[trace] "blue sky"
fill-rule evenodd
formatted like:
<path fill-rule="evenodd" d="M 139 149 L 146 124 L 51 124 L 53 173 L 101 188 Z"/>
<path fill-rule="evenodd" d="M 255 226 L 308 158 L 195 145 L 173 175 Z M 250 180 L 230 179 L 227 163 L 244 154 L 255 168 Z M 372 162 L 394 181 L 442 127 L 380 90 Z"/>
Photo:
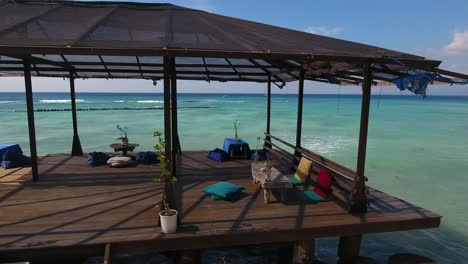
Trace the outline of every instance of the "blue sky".
<path fill-rule="evenodd" d="M 170 3 L 229 16 L 310 32 L 416 54 L 443 61 L 442 68 L 468 74 L 468 14 L 468 1 L 464 0 L 427 1 L 419 0 L 401 0 L 383 1 L 359 0 L 355 1 L 339 0 L 297 0 L 289 2 L 283 1 L 249 0 L 177 0 Z M 141 92 L 161 91 L 161 85 L 154 87 L 147 81 L 112 81 L 86 80 L 77 84 L 78 92 L 92 91 Z M 265 85 L 257 84 L 227 83 L 180 82 L 181 92 L 258 92 L 263 92 Z M 67 81 L 35 78 L 35 91 L 67 91 Z M 432 86 L 429 91 L 430 94 L 459 94 L 468 95 L 468 86 L 438 87 Z M 306 93 L 337 93 L 338 87 L 309 82 L 306 85 Z M 2 82 L 2 90 L 15 91 L 23 91 L 23 81 L 18 78 L 6 78 Z M 297 91 L 295 82 L 279 93 L 292 93 Z M 400 93 L 394 88 L 385 88 L 383 93 Z M 346 87 L 341 90 L 355 92 L 360 89 Z"/>

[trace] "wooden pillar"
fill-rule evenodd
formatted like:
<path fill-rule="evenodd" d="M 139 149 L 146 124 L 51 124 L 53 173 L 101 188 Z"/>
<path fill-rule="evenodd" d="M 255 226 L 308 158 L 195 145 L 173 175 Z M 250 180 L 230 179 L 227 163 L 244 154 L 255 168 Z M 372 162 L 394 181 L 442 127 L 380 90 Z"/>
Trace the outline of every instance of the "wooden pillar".
<path fill-rule="evenodd" d="M 163 94 L 164 100 L 164 125 L 165 153 L 167 160 L 171 160 L 172 155 L 171 153 L 172 147 L 171 142 L 172 144 L 171 137 L 171 69 L 171 57 L 164 57 L 164 90 Z"/>
<path fill-rule="evenodd" d="M 83 152 L 78 133 L 77 117 L 76 102 L 75 87 L 75 83 L 74 72 L 70 71 L 70 89 L 71 103 L 72 113 L 73 133 L 73 137 L 72 150 L 71 155 L 74 156 L 79 156 L 83 155 Z"/>
<path fill-rule="evenodd" d="M 366 153 L 368 129 L 369 114 L 371 97 L 372 75 L 372 69 L 370 63 L 364 66 L 364 81 L 362 87 L 362 99 L 361 114 L 360 129 L 358 150 L 357 165 L 356 173 L 357 175 L 354 182 L 354 186 L 350 196 L 349 207 L 349 211 L 352 213 L 363 213 L 367 212 L 367 197 L 365 183 L 365 169 Z"/>
<path fill-rule="evenodd" d="M 267 120 L 266 129 L 266 134 L 267 134 L 265 139 L 270 142 L 271 142 L 271 137 L 269 136 L 271 132 L 270 133 L 271 119 L 271 76 L 268 76 L 267 89 L 267 113 L 266 122 Z M 270 143 L 266 143 L 265 141 L 265 146 L 269 148 L 273 147 L 272 146 Z"/>
<path fill-rule="evenodd" d="M 353 263 L 359 256 L 359 254 L 362 237 L 361 235 L 356 235 L 358 236 L 352 236 L 340 237 L 339 242 L 338 250 L 338 254 L 340 262 L 338 262 L 344 264 Z"/>
<path fill-rule="evenodd" d="M 313 240 L 297 241 L 294 243 L 293 252 L 293 264 L 304 264 L 313 263 L 313 262 L 315 258 L 315 240 L 311 239 Z"/>
<path fill-rule="evenodd" d="M 33 98 L 32 88 L 31 71 L 31 66 L 28 61 L 24 61 L 24 74 L 25 86 L 26 100 L 28 123 L 29 136 L 30 150 L 30 154 L 32 162 L 32 177 L 33 181 L 38 181 L 39 179 L 38 167 L 37 154 L 36 142 L 35 123 L 34 113 Z"/>
<path fill-rule="evenodd" d="M 301 147 L 302 127 L 302 123 L 303 105 L 304 85 L 304 69 L 301 68 L 299 79 L 298 100 L 297 118 L 296 137 L 296 148 L 300 148 Z M 294 154 L 295 157 L 299 157 L 302 155 L 296 150 Z M 293 163 L 297 163 L 295 159 Z"/>
<path fill-rule="evenodd" d="M 178 146 L 179 142 L 178 141 L 178 126 L 177 103 L 177 79 L 176 72 L 175 57 L 170 58 L 171 64 L 171 115 L 172 133 L 171 137 L 172 141 L 171 143 L 172 147 L 171 165 L 173 174 L 175 176 L 177 175 L 176 166 L 177 158 L 176 160 Z"/>

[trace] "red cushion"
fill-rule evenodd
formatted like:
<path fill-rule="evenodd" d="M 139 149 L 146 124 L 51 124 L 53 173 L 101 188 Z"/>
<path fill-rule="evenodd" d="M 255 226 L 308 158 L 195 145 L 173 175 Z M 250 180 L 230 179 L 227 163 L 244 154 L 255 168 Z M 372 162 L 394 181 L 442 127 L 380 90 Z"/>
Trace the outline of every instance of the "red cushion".
<path fill-rule="evenodd" d="M 322 197 L 325 198 L 327 197 L 327 192 L 329 192 L 331 188 L 331 186 L 333 182 L 333 178 L 330 174 L 325 168 L 321 168 L 319 172 L 317 180 L 317 184 L 320 185 L 314 187 L 313 191 Z"/>

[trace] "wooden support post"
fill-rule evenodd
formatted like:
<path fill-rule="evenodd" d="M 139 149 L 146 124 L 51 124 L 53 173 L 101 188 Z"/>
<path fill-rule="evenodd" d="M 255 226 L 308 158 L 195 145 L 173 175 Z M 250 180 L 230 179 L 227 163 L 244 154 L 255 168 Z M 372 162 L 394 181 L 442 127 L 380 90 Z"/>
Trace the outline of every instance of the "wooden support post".
<path fill-rule="evenodd" d="M 104 261 L 103 264 L 111 264 L 112 260 L 111 248 L 111 244 L 106 244 L 105 249 L 104 257 Z"/>
<path fill-rule="evenodd" d="M 315 240 L 311 239 L 313 240 L 296 241 L 294 244 L 293 249 L 293 264 L 306 264 L 313 263 L 313 262 L 315 258 Z"/>
<path fill-rule="evenodd" d="M 356 236 L 351 236 L 341 237 L 340 236 L 338 249 L 339 263 L 342 264 L 354 263 L 354 262 L 359 256 L 360 247 L 362 238 L 361 234 Z"/>
<path fill-rule="evenodd" d="M 78 133 L 77 117 L 76 102 L 74 75 L 74 72 L 70 71 L 70 89 L 71 103 L 72 113 L 73 135 L 73 139 L 71 155 L 74 156 L 79 156 L 83 155 L 83 152 Z"/>
<path fill-rule="evenodd" d="M 166 56 L 164 58 L 164 90 L 163 94 L 164 100 L 164 131 L 165 149 L 165 153 L 166 158 L 171 166 L 172 171 L 172 145 L 171 122 L 171 74 L 172 70 L 171 65 L 171 58 Z M 175 199 L 173 193 L 173 186 L 172 185 L 168 186 L 165 186 L 165 190 L 170 208 L 175 208 Z"/>
<path fill-rule="evenodd" d="M 301 148 L 302 126 L 303 103 L 304 87 L 304 70 L 305 69 L 301 68 L 299 79 L 298 100 L 297 118 L 296 137 L 296 148 Z M 301 157 L 301 153 L 296 150 L 294 154 L 295 157 Z M 295 158 L 292 163 L 297 164 L 297 160 Z"/>
<path fill-rule="evenodd" d="M 163 94 L 164 100 L 164 127 L 165 147 L 165 151 L 166 159 L 171 160 L 172 155 L 171 153 L 172 147 L 171 142 L 172 144 L 171 137 L 171 69 L 171 58 L 167 57 L 164 57 L 164 90 Z"/>
<path fill-rule="evenodd" d="M 178 137 L 178 130 L 177 99 L 177 79 L 176 72 L 175 57 L 170 57 L 171 75 L 171 129 L 172 133 L 171 138 L 172 139 L 171 146 L 172 146 L 171 166 L 174 177 L 177 175 L 177 161 L 176 157 L 177 155 L 178 141 L 177 143 Z"/>
<path fill-rule="evenodd" d="M 34 113 L 33 98 L 32 88 L 31 71 L 31 66 L 28 61 L 24 61 L 24 74 L 25 86 L 26 100 L 28 123 L 29 136 L 30 150 L 30 154 L 32 162 L 32 177 L 33 181 L 38 181 L 39 179 L 38 167 L 37 154 L 36 142 L 35 123 Z"/>
<path fill-rule="evenodd" d="M 367 144 L 368 126 L 371 95 L 372 77 L 372 69 L 370 64 L 367 64 L 364 68 L 364 81 L 362 87 L 362 104 L 361 111 L 360 132 L 359 139 L 357 163 L 356 176 L 353 189 L 350 196 L 349 205 L 349 211 L 352 213 L 363 213 L 367 212 L 367 198 L 364 172 L 365 174 L 366 148 Z"/>
<path fill-rule="evenodd" d="M 271 132 L 270 133 L 271 119 L 271 76 L 268 76 L 267 89 L 267 113 L 266 122 L 267 120 L 266 129 L 266 133 L 268 134 L 265 139 L 271 142 L 271 137 L 269 136 Z M 272 145 L 269 143 L 265 143 L 265 147 L 272 148 Z"/>

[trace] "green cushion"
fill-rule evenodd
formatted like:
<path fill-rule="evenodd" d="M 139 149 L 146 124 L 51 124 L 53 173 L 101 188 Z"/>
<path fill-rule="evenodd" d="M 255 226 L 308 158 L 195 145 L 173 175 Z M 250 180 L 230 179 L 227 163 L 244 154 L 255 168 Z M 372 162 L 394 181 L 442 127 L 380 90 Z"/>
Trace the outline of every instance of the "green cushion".
<path fill-rule="evenodd" d="M 311 190 L 306 190 L 301 193 L 301 198 L 302 198 L 304 202 L 309 203 L 316 203 L 326 201 L 328 201 L 328 199 L 325 199 Z"/>
<path fill-rule="evenodd" d="M 239 199 L 240 194 L 245 188 L 242 186 L 230 183 L 231 182 L 218 182 L 203 189 L 202 191 L 205 193 L 212 195 L 212 199 L 217 200 L 226 200 L 230 201 L 237 200 L 238 197 Z"/>
<path fill-rule="evenodd" d="M 288 176 L 289 180 L 294 184 L 292 185 L 301 186 L 305 184 L 305 183 L 299 180 L 294 176 Z"/>

